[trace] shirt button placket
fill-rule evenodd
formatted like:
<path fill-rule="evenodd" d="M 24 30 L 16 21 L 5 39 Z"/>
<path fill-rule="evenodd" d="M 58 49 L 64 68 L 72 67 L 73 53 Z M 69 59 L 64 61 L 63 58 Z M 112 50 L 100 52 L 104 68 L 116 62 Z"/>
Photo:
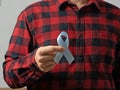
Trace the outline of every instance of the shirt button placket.
<path fill-rule="evenodd" d="M 78 88 L 81 88 L 84 79 L 84 47 L 82 45 L 81 46 L 79 41 L 82 41 L 80 39 L 78 39 L 79 41 L 78 41 L 79 43 L 76 43 L 76 44 L 79 44 L 80 46 L 79 47 L 77 47 L 77 56 L 76 56 L 76 73 L 75 72 L 76 84 L 77 84 L 77 86 L 80 86 Z"/>
<path fill-rule="evenodd" d="M 78 24 L 76 34 L 77 35 L 76 44 L 76 49 L 77 47 L 76 54 L 76 71 L 75 75 L 76 83 L 79 87 L 77 88 L 82 87 L 82 85 L 84 78 L 84 73 L 85 75 L 84 70 L 84 50 L 85 46 L 84 48 L 85 44 L 84 33 L 85 27 L 84 29 L 85 25 L 84 27 L 84 20 L 82 11 L 81 14 L 79 10 L 77 18 L 77 26 Z"/>

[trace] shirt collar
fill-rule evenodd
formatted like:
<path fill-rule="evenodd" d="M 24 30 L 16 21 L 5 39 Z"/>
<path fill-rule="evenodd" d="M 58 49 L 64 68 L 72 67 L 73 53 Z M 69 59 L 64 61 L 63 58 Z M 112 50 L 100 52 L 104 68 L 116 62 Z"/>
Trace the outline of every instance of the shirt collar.
<path fill-rule="evenodd" d="M 65 9 L 65 8 L 68 4 L 68 0 L 57 0 L 58 5 L 58 9 L 61 10 Z"/>
<path fill-rule="evenodd" d="M 61 10 L 65 9 L 65 7 L 69 4 L 69 0 L 58 0 L 58 6 L 59 10 Z M 100 7 L 99 2 L 103 0 L 89 0 L 88 5 L 95 4 L 95 6 L 96 6 L 99 11 L 100 9 Z"/>

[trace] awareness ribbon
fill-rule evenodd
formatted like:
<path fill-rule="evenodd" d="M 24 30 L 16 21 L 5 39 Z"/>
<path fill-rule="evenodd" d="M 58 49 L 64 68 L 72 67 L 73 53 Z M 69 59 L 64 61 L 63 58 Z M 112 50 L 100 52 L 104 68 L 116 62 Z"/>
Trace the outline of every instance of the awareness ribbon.
<path fill-rule="evenodd" d="M 63 52 L 57 52 L 56 56 L 54 57 L 54 61 L 57 63 L 59 63 L 61 59 L 63 56 L 64 55 L 70 65 L 74 60 L 74 57 L 73 56 L 68 48 L 69 44 L 69 40 L 68 35 L 66 32 L 61 32 L 58 37 L 57 40 L 58 45 L 64 47 L 65 51 Z"/>

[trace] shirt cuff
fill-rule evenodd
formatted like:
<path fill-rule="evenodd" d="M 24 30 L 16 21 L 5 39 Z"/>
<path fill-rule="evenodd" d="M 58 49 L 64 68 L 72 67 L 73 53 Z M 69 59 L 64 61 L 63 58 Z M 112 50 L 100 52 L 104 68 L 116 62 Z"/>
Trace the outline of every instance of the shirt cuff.
<path fill-rule="evenodd" d="M 34 72 L 34 75 L 31 77 L 37 80 L 46 73 L 42 71 L 41 71 L 38 66 L 36 62 L 35 61 L 35 56 L 37 49 L 33 51 L 32 54 L 32 65 L 31 66 Z"/>

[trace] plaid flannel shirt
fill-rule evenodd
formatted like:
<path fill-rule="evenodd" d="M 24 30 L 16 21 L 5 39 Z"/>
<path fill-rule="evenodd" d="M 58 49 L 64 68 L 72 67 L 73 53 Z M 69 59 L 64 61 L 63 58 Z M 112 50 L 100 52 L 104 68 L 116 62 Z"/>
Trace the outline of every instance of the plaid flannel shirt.
<path fill-rule="evenodd" d="M 28 90 L 120 90 L 120 32 L 120 9 L 104 1 L 100 0 L 89 0 L 88 4 L 79 9 L 75 5 L 71 3 L 67 0 L 43 0 L 30 5 L 21 12 L 17 20 L 17 22 L 10 40 L 10 43 L 7 51 L 5 55 L 5 60 L 3 64 L 4 78 L 8 85 L 12 88 L 17 88 L 27 86 Z M 35 62 L 34 58 L 37 48 L 42 46 L 53 45 L 58 45 L 56 40 L 61 31 L 64 31 L 68 33 L 70 43 L 68 48 L 72 53 L 75 58 L 75 60 L 72 64 L 68 64 L 65 57 L 62 58 L 59 64 L 56 64 L 54 69 L 46 73 L 40 71 L 37 66 Z"/>

